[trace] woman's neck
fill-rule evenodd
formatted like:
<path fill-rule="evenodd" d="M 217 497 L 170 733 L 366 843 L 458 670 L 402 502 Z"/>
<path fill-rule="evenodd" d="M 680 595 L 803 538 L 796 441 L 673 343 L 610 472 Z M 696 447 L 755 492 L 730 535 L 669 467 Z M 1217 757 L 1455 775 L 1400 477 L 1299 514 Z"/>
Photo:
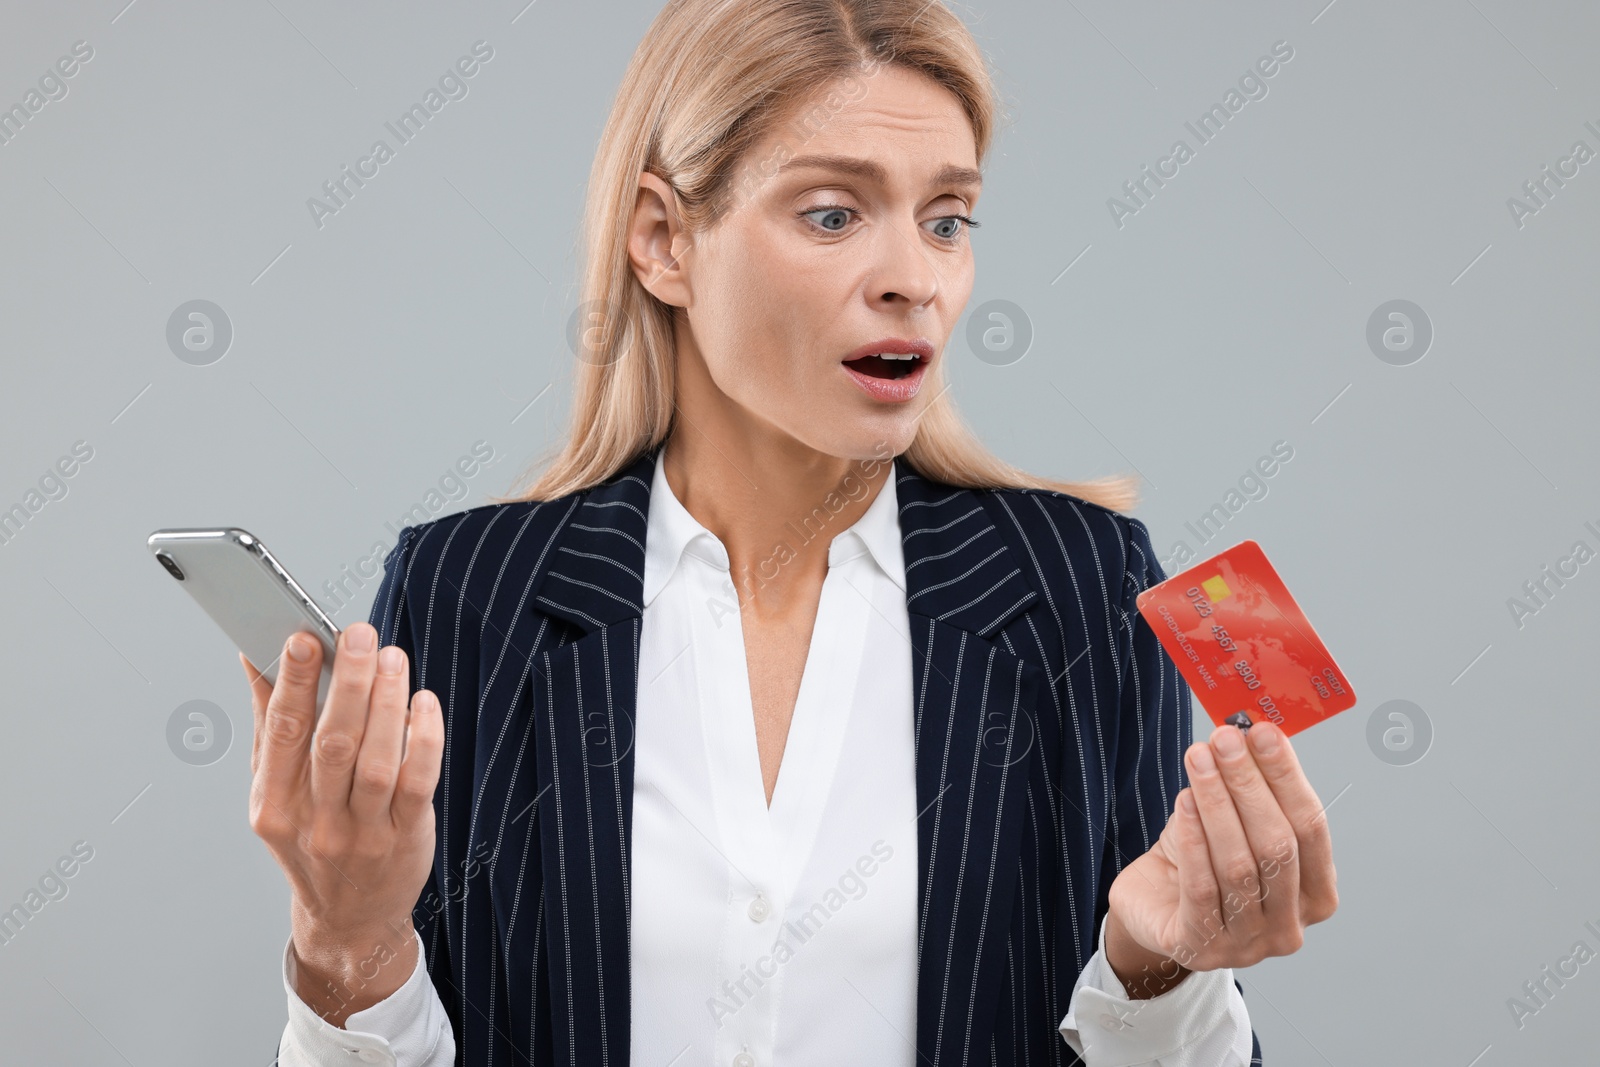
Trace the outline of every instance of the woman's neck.
<path fill-rule="evenodd" d="M 890 458 L 854 460 L 823 454 L 787 436 L 731 432 L 716 416 L 698 420 L 680 409 L 678 423 L 661 456 L 669 486 L 687 511 L 724 544 L 742 611 L 776 617 L 804 591 L 817 589 L 826 573 L 831 539 L 862 517 L 893 470 Z"/>

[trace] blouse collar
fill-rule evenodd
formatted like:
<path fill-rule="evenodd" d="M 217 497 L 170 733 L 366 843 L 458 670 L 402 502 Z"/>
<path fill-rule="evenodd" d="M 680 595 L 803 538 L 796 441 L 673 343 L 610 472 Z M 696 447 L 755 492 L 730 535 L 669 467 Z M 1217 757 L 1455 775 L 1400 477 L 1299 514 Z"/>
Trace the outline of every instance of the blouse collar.
<path fill-rule="evenodd" d="M 664 449 L 658 451 L 649 499 L 643 581 L 643 603 L 648 606 L 668 581 L 684 554 L 691 554 L 725 571 L 729 569 L 728 553 L 718 538 L 697 521 L 677 499 L 664 475 Z M 829 544 L 828 563 L 830 570 L 865 553 L 904 592 L 906 584 L 894 469 L 893 465 L 873 501 L 856 522 L 833 537 Z M 782 564 L 798 546 L 816 537 L 826 535 L 833 516 L 824 503 L 804 526 L 794 521 L 786 525 L 791 537 L 773 548 L 772 567 Z"/>

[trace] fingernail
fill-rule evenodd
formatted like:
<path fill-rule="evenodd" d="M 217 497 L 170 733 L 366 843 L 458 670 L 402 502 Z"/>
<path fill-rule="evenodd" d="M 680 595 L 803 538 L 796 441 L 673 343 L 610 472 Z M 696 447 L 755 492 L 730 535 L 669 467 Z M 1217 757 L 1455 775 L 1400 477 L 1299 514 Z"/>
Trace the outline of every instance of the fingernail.
<path fill-rule="evenodd" d="M 378 660 L 378 669 L 381 674 L 388 675 L 395 675 L 400 672 L 402 664 L 403 654 L 398 647 L 392 645 L 386 647 L 380 652 Z"/>
<path fill-rule="evenodd" d="M 310 641 L 301 635 L 295 634 L 288 641 L 288 653 L 295 661 L 304 662 L 310 659 L 311 653 Z"/>
<path fill-rule="evenodd" d="M 1181 802 L 1185 811 L 1191 815 L 1198 815 L 1197 806 L 1191 791 L 1185 789 L 1181 796 Z"/>
<path fill-rule="evenodd" d="M 1280 735 L 1275 725 L 1268 723 L 1258 723 L 1250 731 L 1252 744 L 1257 752 L 1267 756 L 1279 749 Z"/>
<path fill-rule="evenodd" d="M 1229 758 L 1235 758 L 1243 752 L 1243 740 L 1237 727 L 1230 725 L 1225 725 L 1218 728 L 1212 739 L 1212 743 L 1223 756 Z"/>
<path fill-rule="evenodd" d="M 1196 772 L 1200 774 L 1212 774 L 1215 770 L 1215 763 L 1211 751 L 1207 745 L 1202 744 L 1194 749 L 1192 757 Z"/>
<path fill-rule="evenodd" d="M 358 624 L 346 630 L 346 649 L 359 653 L 366 653 L 372 651 L 375 646 L 374 630 L 367 624 Z"/>

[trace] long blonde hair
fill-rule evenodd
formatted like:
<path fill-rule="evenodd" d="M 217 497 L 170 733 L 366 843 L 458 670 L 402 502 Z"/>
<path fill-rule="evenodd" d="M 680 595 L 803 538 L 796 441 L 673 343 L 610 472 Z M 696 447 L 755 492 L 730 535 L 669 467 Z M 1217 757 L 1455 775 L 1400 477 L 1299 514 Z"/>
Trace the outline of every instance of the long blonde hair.
<path fill-rule="evenodd" d="M 676 371 L 673 309 L 646 291 L 632 270 L 626 245 L 641 172 L 656 174 L 676 192 L 685 226 L 695 234 L 715 224 L 767 171 L 773 160 L 740 162 L 796 104 L 826 85 L 836 89 L 792 120 L 783 148 L 803 140 L 841 104 L 843 90 L 887 63 L 924 74 L 954 94 L 971 122 L 980 166 L 989 148 L 996 118 L 996 93 L 981 52 L 966 26 L 938 0 L 669 0 L 639 44 L 622 81 L 597 149 L 589 180 L 582 234 L 584 256 L 574 389 L 566 438 L 525 488 L 499 501 L 549 500 L 602 483 L 667 437 L 674 426 Z M 979 441 L 949 400 L 940 359 L 924 387 L 936 390 L 903 457 L 924 477 L 969 488 L 1017 487 L 1056 490 L 1120 511 L 1137 500 L 1136 478 L 1119 474 L 1079 483 L 1035 476 L 1000 460 Z"/>

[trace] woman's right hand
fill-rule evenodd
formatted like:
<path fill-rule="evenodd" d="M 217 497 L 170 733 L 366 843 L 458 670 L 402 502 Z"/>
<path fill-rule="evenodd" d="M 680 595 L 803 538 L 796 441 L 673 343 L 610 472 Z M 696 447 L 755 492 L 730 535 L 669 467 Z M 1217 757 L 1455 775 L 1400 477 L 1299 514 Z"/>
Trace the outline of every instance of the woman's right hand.
<path fill-rule="evenodd" d="M 315 714 L 322 644 L 307 632 L 296 633 L 286 644 L 274 686 L 240 653 L 251 686 L 254 721 L 250 822 L 287 876 L 292 892 L 292 929 L 299 997 L 334 1025 L 387 997 L 405 983 L 417 965 L 417 946 L 411 916 L 435 855 L 435 818 L 432 799 L 439 776 L 445 734 L 437 696 L 424 688 L 408 701 L 410 675 L 406 653 L 396 645 L 377 650 L 377 631 L 367 622 L 357 622 L 341 632 L 321 720 Z"/>

